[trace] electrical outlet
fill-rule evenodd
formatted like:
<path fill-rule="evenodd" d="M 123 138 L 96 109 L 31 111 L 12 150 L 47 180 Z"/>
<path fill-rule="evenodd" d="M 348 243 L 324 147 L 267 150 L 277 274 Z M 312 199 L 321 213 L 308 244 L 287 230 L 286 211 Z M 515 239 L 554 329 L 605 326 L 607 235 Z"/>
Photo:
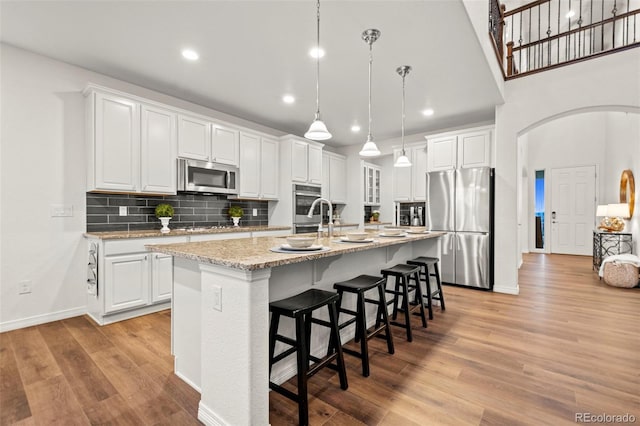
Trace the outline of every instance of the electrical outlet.
<path fill-rule="evenodd" d="M 258 211 L 257 208 L 253 208 L 253 216 L 257 216 L 258 215 Z"/>
<path fill-rule="evenodd" d="M 73 205 L 52 204 L 51 206 L 50 204 L 50 216 L 53 217 L 72 217 L 73 215 Z"/>
<path fill-rule="evenodd" d="M 127 207 L 125 206 L 120 206 L 119 209 L 119 216 L 127 216 Z"/>
<path fill-rule="evenodd" d="M 18 294 L 30 294 L 32 291 L 32 282 L 29 280 L 23 280 L 18 283 L 18 290 L 19 288 Z"/>
<path fill-rule="evenodd" d="M 213 309 L 214 309 L 221 312 L 222 311 L 221 300 L 221 287 L 219 286 L 214 285 L 213 288 Z"/>

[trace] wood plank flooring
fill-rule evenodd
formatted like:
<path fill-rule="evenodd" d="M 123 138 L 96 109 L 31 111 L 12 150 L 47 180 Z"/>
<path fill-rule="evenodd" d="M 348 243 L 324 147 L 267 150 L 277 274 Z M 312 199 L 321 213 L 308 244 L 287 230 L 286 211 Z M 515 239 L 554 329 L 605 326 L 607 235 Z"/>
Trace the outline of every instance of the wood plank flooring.
<path fill-rule="evenodd" d="M 311 425 L 575 425 L 575 413 L 610 414 L 632 414 L 640 424 L 640 289 L 620 289 L 606 286 L 591 269 L 591 257 L 529 254 L 520 272 L 520 296 L 513 296 L 445 286 L 446 312 L 435 311 L 435 318 L 425 330 L 414 317 L 414 342 L 407 343 L 402 329 L 394 327 L 396 354 L 388 355 L 384 339 L 371 340 L 371 377 L 361 377 L 359 360 L 347 355 L 349 390 L 341 391 L 336 373 L 325 369 L 309 380 Z M 170 346 L 170 311 L 166 311 L 99 328 L 85 316 L 0 334 L 0 425 L 98 424 L 147 425 L 155 424 L 196 425 L 199 395 L 174 375 Z M 297 405 L 276 393 L 270 393 L 270 421 L 273 426 L 297 424 Z"/>

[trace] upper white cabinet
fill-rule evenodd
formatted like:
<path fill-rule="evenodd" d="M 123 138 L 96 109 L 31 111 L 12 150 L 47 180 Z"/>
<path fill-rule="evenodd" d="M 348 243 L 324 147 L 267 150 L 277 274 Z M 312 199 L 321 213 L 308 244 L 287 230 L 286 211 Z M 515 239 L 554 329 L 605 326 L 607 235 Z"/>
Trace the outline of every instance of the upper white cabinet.
<path fill-rule="evenodd" d="M 178 118 L 178 156 L 180 157 L 213 162 L 237 166 L 239 162 L 239 131 L 235 129 L 212 122 L 203 117 L 199 117 L 181 114 Z"/>
<path fill-rule="evenodd" d="M 492 134 L 491 129 L 484 128 L 457 134 L 451 134 L 444 136 L 427 137 L 428 153 L 428 160 L 427 165 L 428 171 L 450 170 L 450 169 L 491 166 L 491 154 Z"/>
<path fill-rule="evenodd" d="M 278 141 L 273 139 L 263 137 L 249 133 L 240 132 L 240 175 L 239 196 L 247 198 L 270 199 L 278 199 L 278 178 L 279 166 Z"/>
<path fill-rule="evenodd" d="M 393 167 L 394 179 L 394 201 L 417 202 L 426 200 L 426 187 L 427 155 L 426 146 L 424 143 L 417 145 L 410 145 L 405 147 L 405 153 L 411 162 L 411 167 L 401 168 Z M 394 164 L 398 157 L 402 154 L 402 149 L 398 148 L 394 150 Z"/>
<path fill-rule="evenodd" d="M 346 157 L 338 154 L 327 152 L 323 152 L 322 157 L 322 197 L 327 199 L 334 203 L 346 204 L 347 200 L 346 181 Z"/>
<path fill-rule="evenodd" d="M 375 206 L 379 206 L 381 202 L 380 183 L 381 185 L 381 168 L 378 166 L 367 162 L 363 162 L 363 167 L 364 205 Z"/>
<path fill-rule="evenodd" d="M 296 137 L 292 135 L 287 135 L 280 140 L 282 161 L 290 162 L 290 167 L 285 168 L 291 171 L 290 178 L 292 182 L 307 184 L 322 185 L 322 152 L 323 144 Z M 287 180 L 287 175 L 283 177 Z"/>
<path fill-rule="evenodd" d="M 88 175 L 87 174 L 88 191 L 100 190 L 105 191 L 154 193 L 161 194 L 176 194 L 176 115 L 169 110 L 146 104 L 119 94 L 89 88 L 85 93 L 87 105 Z"/>

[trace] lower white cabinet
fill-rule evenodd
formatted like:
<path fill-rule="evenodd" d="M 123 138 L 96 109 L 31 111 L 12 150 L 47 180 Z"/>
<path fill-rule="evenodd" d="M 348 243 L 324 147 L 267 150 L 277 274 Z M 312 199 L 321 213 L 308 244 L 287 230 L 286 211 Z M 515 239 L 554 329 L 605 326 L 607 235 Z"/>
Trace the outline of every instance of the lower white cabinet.
<path fill-rule="evenodd" d="M 148 305 L 150 299 L 149 288 L 149 266 L 148 259 L 149 255 L 145 253 L 139 253 L 133 254 L 110 256 L 105 257 L 105 263 L 104 283 L 103 288 L 105 300 L 105 313 L 111 313 L 116 311 Z"/>
<path fill-rule="evenodd" d="M 171 300 L 173 277 L 173 256 L 159 253 L 154 253 L 150 255 L 152 259 L 151 278 L 151 303 L 157 303 Z"/>

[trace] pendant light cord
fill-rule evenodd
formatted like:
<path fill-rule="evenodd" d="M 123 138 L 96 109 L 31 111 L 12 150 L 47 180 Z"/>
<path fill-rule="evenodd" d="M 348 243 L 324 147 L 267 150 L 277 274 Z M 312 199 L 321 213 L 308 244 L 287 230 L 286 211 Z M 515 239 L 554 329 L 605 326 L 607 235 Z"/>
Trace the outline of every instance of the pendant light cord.
<path fill-rule="evenodd" d="M 373 42 L 370 38 L 369 43 L 369 101 L 368 105 L 369 115 L 369 125 L 368 136 L 367 140 L 370 141 L 371 139 L 372 118 L 371 111 L 372 97 L 371 93 L 372 85 L 371 80 L 372 82 L 372 44 Z"/>
<path fill-rule="evenodd" d="M 317 37 L 316 56 L 317 62 L 316 66 L 317 70 L 316 93 L 317 91 L 316 102 L 317 107 L 316 114 L 316 120 L 319 120 L 320 115 L 319 102 L 319 96 L 320 76 L 319 72 L 320 66 L 320 10 L 320 1 L 318 0 L 317 3 Z"/>
<path fill-rule="evenodd" d="M 402 133 L 402 155 L 405 156 L 405 148 L 404 141 L 405 131 L 404 127 L 405 121 L 405 74 L 403 74 L 402 77 L 402 127 L 401 125 Z"/>

